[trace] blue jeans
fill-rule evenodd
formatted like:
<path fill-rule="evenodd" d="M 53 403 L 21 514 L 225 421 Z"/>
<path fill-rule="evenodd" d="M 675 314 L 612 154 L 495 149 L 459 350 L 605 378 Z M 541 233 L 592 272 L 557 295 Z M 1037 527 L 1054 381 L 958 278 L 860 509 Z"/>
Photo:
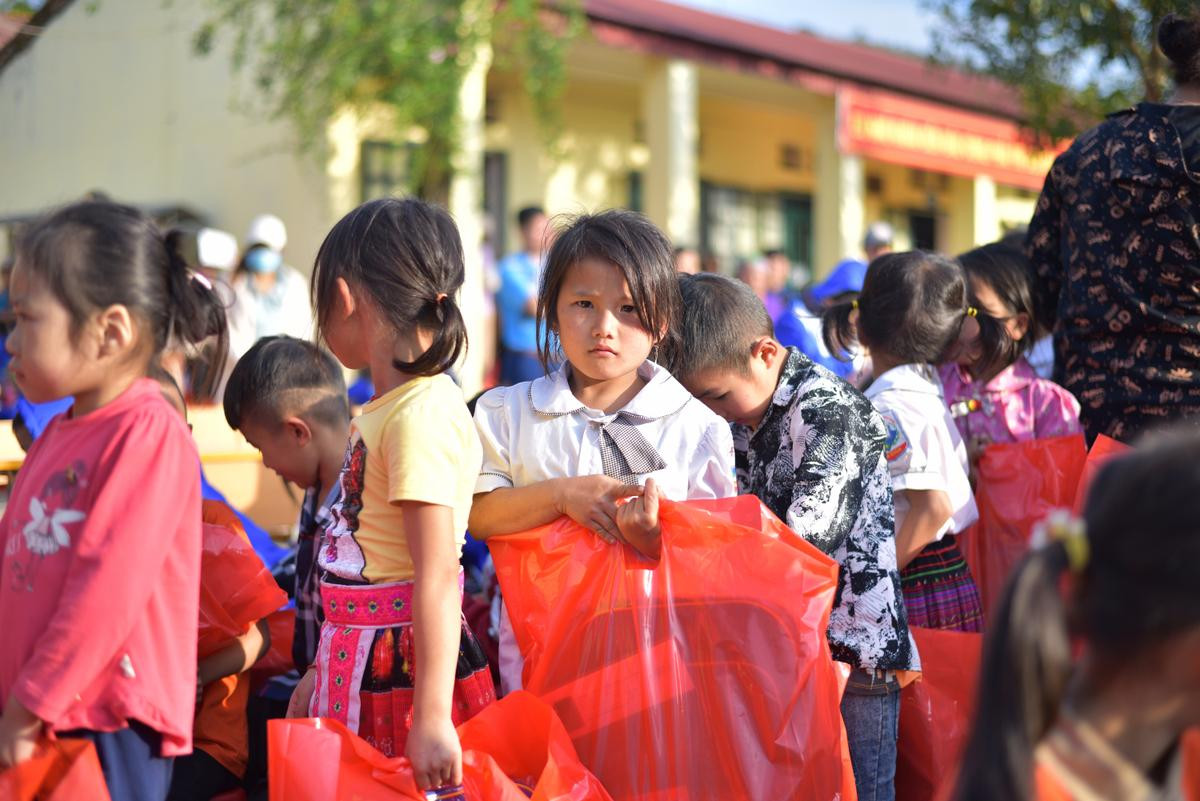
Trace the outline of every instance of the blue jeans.
<path fill-rule="evenodd" d="M 129 727 L 112 732 L 100 732 L 88 730 L 61 732 L 59 736 L 88 739 L 95 744 L 102 770 L 112 801 L 161 801 L 166 798 L 171 782 L 174 758 L 160 756 L 162 735 L 140 722 L 131 721 Z"/>
<path fill-rule="evenodd" d="M 532 381 L 545 375 L 542 365 L 536 354 L 534 354 L 503 348 L 501 355 L 500 384 L 507 386 L 527 381 Z"/>
<path fill-rule="evenodd" d="M 869 672 L 857 669 L 851 673 L 841 705 L 859 801 L 893 801 L 899 719 L 900 687 L 894 678 L 887 680 L 876 678 Z"/>

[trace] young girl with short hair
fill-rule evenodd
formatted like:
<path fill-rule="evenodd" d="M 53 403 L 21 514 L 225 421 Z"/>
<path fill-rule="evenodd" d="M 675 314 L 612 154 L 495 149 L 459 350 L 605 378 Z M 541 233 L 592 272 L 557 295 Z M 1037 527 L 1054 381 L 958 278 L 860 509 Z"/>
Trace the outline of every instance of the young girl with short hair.
<path fill-rule="evenodd" d="M 474 417 L 485 451 L 470 522 L 472 535 L 481 538 L 527 530 L 567 516 L 609 542 L 626 541 L 643 553 L 656 554 L 659 548 L 658 501 L 660 496 L 678 500 L 736 495 L 732 436 L 728 425 L 694 397 L 656 362 L 671 363 L 681 302 L 670 243 L 643 215 L 619 209 L 577 218 L 557 237 L 550 251 L 538 300 L 538 321 L 545 326 L 539 352 L 545 366 L 561 358 L 561 367 L 540 379 L 490 391 L 479 400 Z M 502 617 L 500 642 L 501 681 L 504 691 L 520 688 L 522 662 L 506 615 Z M 633 496 L 638 497 L 618 509 L 618 501 Z"/>
<path fill-rule="evenodd" d="M 1200 438 L 1194 430 L 1177 430 L 1104 466 L 1090 490 L 1082 521 L 1060 518 L 1044 523 L 1042 544 L 1027 555 L 1010 580 L 985 642 L 975 717 L 954 797 L 966 801 L 1084 801 L 1088 799 L 1183 799 L 1197 789 L 1194 778 L 1185 788 L 1184 732 L 1200 725 L 1200 594 L 1196 591 L 1195 566 L 1200 559 L 1200 460 Z"/>
<path fill-rule="evenodd" d="M 957 357 L 965 343 L 979 343 L 982 357 L 991 359 L 1004 338 L 998 323 L 969 306 L 965 277 L 960 265 L 934 254 L 917 251 L 882 255 L 870 264 L 861 293 L 856 301 L 836 304 L 825 312 L 825 338 L 833 354 L 845 354 L 853 344 L 862 344 L 871 354 L 875 379 L 864 393 L 883 417 L 888 436 L 887 451 L 895 504 L 896 549 L 909 625 L 977 632 L 983 627 L 980 597 L 955 537 L 979 517 L 968 479 L 967 452 L 945 404 L 943 389 L 933 365 Z"/>
<path fill-rule="evenodd" d="M 1006 333 L 1004 344 L 989 361 L 984 359 L 981 346 L 966 347 L 957 362 L 944 365 L 938 370 L 945 390 L 946 401 L 973 463 L 987 446 L 1081 433 L 1079 402 L 1062 387 L 1038 376 L 1026 357 L 1035 340 L 1034 274 L 1032 266 L 1021 250 L 996 242 L 970 251 L 957 257 L 967 276 L 969 302 L 989 317 L 1002 325 Z"/>
<path fill-rule="evenodd" d="M 324 576 L 320 592 L 325 617 L 313 669 L 310 714 L 338 719 L 387 755 L 407 755 L 422 789 L 461 783 L 461 748 L 454 728 L 495 699 L 485 655 L 462 620 L 460 554 L 481 457 L 479 441 L 460 389 L 446 373 L 467 347 L 466 327 L 455 298 L 464 280 L 463 250 L 458 231 L 446 211 L 416 199 L 385 198 L 361 205 L 333 227 L 320 248 L 311 278 L 319 328 L 332 353 L 350 370 L 370 369 L 378 395 L 355 417 L 340 481 L 341 491 L 317 555 Z"/>
<path fill-rule="evenodd" d="M 32 446 L 14 485 L 0 528 L 0 628 L 5 640 L 0 652 L 0 767 L 27 760 L 43 733 L 94 740 L 112 799 L 164 799 L 174 757 L 190 752 L 197 681 L 197 626 L 201 549 L 200 461 L 189 431 L 147 372 L 169 341 L 197 344 L 214 337 L 222 354 L 226 338 L 223 308 L 206 281 L 192 274 L 151 220 L 135 209 L 104 200 L 69 205 L 33 224 L 19 240 L 10 289 L 16 324 L 7 341 L 12 373 L 25 396 L 36 403 L 73 395 L 71 410 L 55 418 Z"/>

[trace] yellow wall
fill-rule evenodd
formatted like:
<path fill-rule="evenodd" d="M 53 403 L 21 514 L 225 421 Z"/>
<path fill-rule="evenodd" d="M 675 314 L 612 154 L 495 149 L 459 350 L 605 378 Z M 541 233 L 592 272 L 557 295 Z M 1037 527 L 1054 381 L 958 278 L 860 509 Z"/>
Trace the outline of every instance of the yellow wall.
<path fill-rule="evenodd" d="M 295 158 L 292 139 L 285 125 L 263 121 L 261 111 L 234 108 L 235 95 L 253 106 L 253 93 L 235 90 L 227 49 L 221 45 L 207 59 L 192 55 L 191 39 L 204 18 L 205 4 L 135 0 L 117 2 L 73 3 L 22 53 L 0 73 L 0 116 L 5 128 L 0 144 L 0 215 L 27 213 L 73 200 L 87 190 L 100 189 L 119 200 L 146 205 L 183 204 L 209 217 L 211 223 L 241 237 L 254 215 L 269 211 L 282 217 L 289 228 L 288 262 L 307 273 L 322 238 L 332 223 L 324 173 L 315 161 Z"/>

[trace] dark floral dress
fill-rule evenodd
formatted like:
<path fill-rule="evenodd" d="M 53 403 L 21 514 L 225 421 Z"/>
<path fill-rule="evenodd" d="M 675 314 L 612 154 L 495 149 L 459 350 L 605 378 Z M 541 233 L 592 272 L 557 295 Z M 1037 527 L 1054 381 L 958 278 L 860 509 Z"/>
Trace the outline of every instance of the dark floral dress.
<path fill-rule="evenodd" d="M 1196 134 L 1200 129 L 1200 108 L 1145 103 L 1116 115 L 1081 136 L 1053 163 L 1028 232 L 1027 248 L 1038 275 L 1039 311 L 1046 321 L 1056 321 L 1056 381 L 1073 393 L 1082 404 L 1081 421 L 1089 440 L 1102 433 L 1126 441 L 1140 431 L 1176 418 L 1200 416 L 1200 185 L 1187 164 L 1200 165 Z"/>

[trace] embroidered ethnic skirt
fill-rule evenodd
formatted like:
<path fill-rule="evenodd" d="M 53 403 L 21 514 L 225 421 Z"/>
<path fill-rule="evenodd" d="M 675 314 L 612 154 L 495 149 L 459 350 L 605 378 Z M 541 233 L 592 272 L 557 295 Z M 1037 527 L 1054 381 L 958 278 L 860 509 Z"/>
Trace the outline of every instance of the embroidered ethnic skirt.
<path fill-rule="evenodd" d="M 316 656 L 316 684 L 310 708 L 311 715 L 337 719 L 388 757 L 403 755 L 412 721 L 415 676 L 414 643 L 411 613 L 413 582 L 349 585 L 321 582 L 321 595 L 325 615 Z M 474 716 L 497 697 L 484 651 L 464 622 L 462 626 L 451 717 L 456 726 Z"/>
<path fill-rule="evenodd" d="M 972 632 L 983 631 L 983 610 L 978 590 L 954 535 L 948 534 L 941 539 L 929 544 L 901 571 L 901 584 L 909 625 L 926 628 Z"/>

